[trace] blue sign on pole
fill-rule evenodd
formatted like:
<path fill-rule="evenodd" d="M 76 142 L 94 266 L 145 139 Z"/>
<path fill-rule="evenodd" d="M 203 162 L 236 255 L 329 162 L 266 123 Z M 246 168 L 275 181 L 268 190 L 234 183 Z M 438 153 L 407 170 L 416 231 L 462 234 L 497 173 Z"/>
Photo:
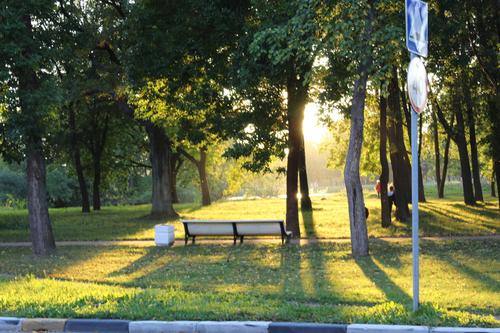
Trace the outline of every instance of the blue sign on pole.
<path fill-rule="evenodd" d="M 428 54 L 428 4 L 420 0 L 405 0 L 406 4 L 406 45 L 409 52 L 426 58 Z"/>

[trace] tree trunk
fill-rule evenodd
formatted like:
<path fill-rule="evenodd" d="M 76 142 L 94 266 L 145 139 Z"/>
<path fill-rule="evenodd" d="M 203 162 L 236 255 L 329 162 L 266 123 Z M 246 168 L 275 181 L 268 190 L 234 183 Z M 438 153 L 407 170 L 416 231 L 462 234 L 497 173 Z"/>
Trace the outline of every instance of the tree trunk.
<path fill-rule="evenodd" d="M 465 136 L 465 126 L 460 102 L 456 100 L 456 95 L 455 100 L 452 106 L 454 111 L 454 119 L 457 121 L 456 128 L 448 123 L 437 101 L 435 96 L 433 96 L 439 120 L 448 134 L 458 147 L 461 167 L 462 184 L 463 186 L 464 201 L 466 205 L 475 205 L 475 200 L 473 191 L 471 170 L 470 167 L 466 141 Z"/>
<path fill-rule="evenodd" d="M 28 138 L 27 156 L 28 207 L 29 219 L 32 246 L 34 254 L 39 255 L 47 255 L 54 251 L 56 247 L 54 239 L 48 211 L 46 184 L 46 171 L 41 138 Z"/>
<path fill-rule="evenodd" d="M 75 113 L 72 105 L 68 106 L 69 116 L 69 125 L 71 133 L 70 136 L 70 144 L 72 152 L 73 160 L 75 166 L 75 170 L 77 175 L 81 197 L 82 213 L 90 213 L 90 208 L 89 195 L 81 161 L 80 146 L 78 142 L 78 135 L 76 127 L 75 117 Z"/>
<path fill-rule="evenodd" d="M 422 144 L 423 140 L 422 139 L 423 119 L 420 115 L 419 130 L 418 151 L 418 182 L 419 186 L 418 190 L 418 201 L 421 202 L 426 202 L 424 187 L 422 170 L 421 163 L 421 156 Z"/>
<path fill-rule="evenodd" d="M 203 148 L 200 151 L 200 160 L 197 166 L 198 171 L 200 179 L 200 183 L 202 196 L 202 204 L 203 206 L 207 206 L 211 204 L 211 200 L 210 195 L 208 183 L 206 171 L 206 163 L 207 155 L 206 150 L 207 149 Z"/>
<path fill-rule="evenodd" d="M 200 160 L 196 160 L 194 156 L 190 154 L 186 151 L 180 147 L 180 152 L 191 162 L 194 164 L 197 169 L 199 177 L 201 193 L 202 197 L 202 205 L 207 206 L 211 204 L 210 194 L 209 189 L 206 171 L 206 159 L 207 157 L 206 148 L 200 148 Z"/>
<path fill-rule="evenodd" d="M 497 196 L 499 200 L 499 210 L 500 208 L 500 160 L 496 160 L 498 161 L 495 161 L 495 172 L 496 178 L 497 194 L 498 194 Z"/>
<path fill-rule="evenodd" d="M 435 178 L 438 194 L 440 187 L 441 181 L 440 152 L 440 148 L 439 135 L 437 119 L 434 110 L 432 110 L 432 120 L 433 140 L 434 144 L 435 160 Z"/>
<path fill-rule="evenodd" d="M 441 179 L 438 190 L 438 197 L 440 198 L 444 198 L 444 192 L 447 173 L 447 171 L 449 160 L 449 150 L 451 139 L 450 135 L 447 135 L 445 146 L 444 154 L 443 167 Z"/>
<path fill-rule="evenodd" d="M 176 218 L 178 215 L 173 208 L 171 186 L 170 181 L 171 167 L 170 163 L 171 145 L 169 140 L 165 133 L 164 129 L 151 123 L 149 123 L 146 128 L 150 143 L 150 156 L 152 167 L 152 203 L 151 216 L 154 218 Z"/>
<path fill-rule="evenodd" d="M 302 131 L 301 139 L 301 143 L 300 150 L 298 155 L 299 161 L 298 167 L 299 171 L 299 178 L 301 198 L 301 211 L 312 211 L 312 203 L 310 198 L 309 191 L 307 173 L 306 163 L 305 146 L 303 133 Z"/>
<path fill-rule="evenodd" d="M 288 95 L 287 108 L 288 132 L 288 145 L 287 168 L 287 181 L 286 218 L 286 224 L 287 230 L 292 232 L 294 238 L 300 238 L 300 232 L 298 212 L 298 201 L 297 197 L 298 189 L 298 176 L 301 145 L 301 112 L 300 108 L 303 103 L 299 91 L 301 84 L 295 75 L 291 75 L 287 83 L 287 91 Z"/>
<path fill-rule="evenodd" d="M 380 113 L 380 146 L 379 151 L 380 155 L 381 169 L 380 181 L 381 189 L 380 193 L 381 207 L 381 221 L 382 227 L 386 228 L 391 225 L 391 214 L 387 190 L 389 175 L 389 168 L 387 156 L 387 99 L 381 95 L 379 103 Z"/>
<path fill-rule="evenodd" d="M 491 185 L 491 195 L 492 197 L 496 197 L 495 184 L 495 164 L 493 161 L 492 170 Z"/>
<path fill-rule="evenodd" d="M 171 175 L 170 179 L 172 200 L 173 203 L 178 203 L 180 202 L 178 196 L 177 190 L 176 183 L 178 172 L 181 166 L 183 161 L 180 157 L 180 153 L 176 152 L 178 153 L 172 153 L 171 156 Z"/>
<path fill-rule="evenodd" d="M 456 112 L 457 128 L 457 132 L 454 140 L 458 148 L 461 168 L 462 186 L 463 184 L 464 201 L 466 205 L 475 205 L 475 199 L 473 191 L 472 178 L 468 152 L 466 139 L 465 136 L 465 126 L 461 107 L 458 105 L 455 106 Z"/>
<path fill-rule="evenodd" d="M 94 168 L 93 187 L 93 210 L 98 212 L 101 208 L 100 188 L 101 180 L 101 156 L 100 152 L 97 152 L 93 157 L 94 161 L 93 164 Z"/>
<path fill-rule="evenodd" d="M 393 75 L 389 84 L 388 109 L 390 113 L 389 122 L 388 133 L 390 148 L 390 153 L 391 165 L 393 173 L 393 177 L 396 209 L 396 219 L 399 221 L 406 221 L 410 215 L 408 204 L 411 200 L 411 175 L 409 167 L 409 163 L 404 142 L 401 110 L 400 101 L 400 95 L 398 85 L 396 68 L 393 68 Z"/>
<path fill-rule="evenodd" d="M 362 186 L 360 178 L 359 169 L 360 160 L 363 138 L 364 114 L 364 107 L 366 94 L 367 72 L 367 64 L 360 65 L 359 71 L 360 77 L 355 83 L 351 111 L 351 123 L 349 144 L 344 172 L 344 179 L 346 188 L 348 203 L 352 252 L 353 256 L 365 256 L 369 255 L 368 237 L 367 232 L 365 207 Z"/>
<path fill-rule="evenodd" d="M 481 183 L 480 174 L 480 170 L 478 156 L 477 144 L 475 128 L 475 122 L 474 115 L 473 104 L 468 86 L 467 87 L 466 74 L 462 82 L 464 97 L 466 103 L 467 113 L 467 120 L 468 124 L 471 153 L 472 170 L 475 199 L 477 201 L 484 201 Z"/>

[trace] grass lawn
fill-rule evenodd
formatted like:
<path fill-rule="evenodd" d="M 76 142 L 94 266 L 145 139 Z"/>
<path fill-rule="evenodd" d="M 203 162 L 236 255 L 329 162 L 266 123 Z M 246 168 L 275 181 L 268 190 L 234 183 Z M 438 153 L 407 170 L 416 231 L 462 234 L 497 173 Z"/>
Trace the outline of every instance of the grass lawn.
<path fill-rule="evenodd" d="M 373 240 L 371 244 L 371 256 L 363 259 L 352 259 L 349 244 L 339 243 L 312 244 L 308 245 L 246 244 L 242 246 L 210 245 L 181 246 L 170 248 L 142 247 L 60 247 L 55 255 L 44 258 L 33 257 L 29 248 L 0 248 L 0 316 L 55 317 L 86 317 L 170 320 L 264 320 L 351 323 L 349 322 L 394 323 L 464 326 L 500 326 L 492 315 L 500 314 L 500 243 L 494 240 L 476 241 L 423 241 L 421 263 L 421 299 L 425 304 L 417 314 L 411 313 L 411 250 L 409 241 L 387 242 Z"/>
<path fill-rule="evenodd" d="M 56 240 L 110 240 L 133 239 L 154 239 L 154 224 L 168 222 L 163 220 L 152 220 L 147 217 L 150 209 L 149 205 L 135 206 L 105 207 L 101 211 L 82 215 L 79 208 L 66 208 L 50 210 Z M 420 205 L 420 215 L 421 235 L 430 236 L 469 235 L 487 235 L 498 234 L 500 230 L 500 215 L 497 198 L 487 197 L 485 203 L 475 207 L 466 207 L 456 188 L 449 186 L 446 200 L 433 197 L 432 189 L 429 185 L 428 202 Z M 175 207 L 183 219 L 285 219 L 285 199 L 264 199 L 260 200 L 232 201 L 217 202 L 206 208 L 195 204 L 180 204 Z M 350 236 L 346 196 L 342 193 L 337 193 L 329 196 L 313 197 L 313 211 L 301 214 L 301 229 L 302 237 L 315 238 L 346 238 Z M 0 208 L 0 241 L 29 241 L 27 211 Z M 370 237 L 393 236 L 409 236 L 411 232 L 411 222 L 401 223 L 394 220 L 392 227 L 385 229 L 380 226 L 380 202 L 372 192 L 366 195 L 366 205 L 369 209 L 368 229 Z M 177 221 L 167 221 L 175 225 L 178 239 L 184 237 L 183 225 Z"/>

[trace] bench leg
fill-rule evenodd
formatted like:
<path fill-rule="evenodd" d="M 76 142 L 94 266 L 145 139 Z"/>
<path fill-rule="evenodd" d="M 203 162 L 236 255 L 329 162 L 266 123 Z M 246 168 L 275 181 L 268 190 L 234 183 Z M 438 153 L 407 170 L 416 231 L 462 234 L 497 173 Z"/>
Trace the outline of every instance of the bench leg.
<path fill-rule="evenodd" d="M 281 235 L 282 245 L 284 245 L 284 241 L 285 239 L 284 235 Z"/>
<path fill-rule="evenodd" d="M 233 236 L 233 245 L 236 245 L 237 239 L 238 237 L 237 236 Z"/>
<path fill-rule="evenodd" d="M 240 236 L 240 244 L 242 244 L 244 239 L 244 236 Z"/>
<path fill-rule="evenodd" d="M 185 245 L 187 245 L 188 241 L 188 236 L 185 236 Z"/>
<path fill-rule="evenodd" d="M 195 237 L 197 236 L 193 236 L 192 239 L 192 244 L 195 244 Z"/>

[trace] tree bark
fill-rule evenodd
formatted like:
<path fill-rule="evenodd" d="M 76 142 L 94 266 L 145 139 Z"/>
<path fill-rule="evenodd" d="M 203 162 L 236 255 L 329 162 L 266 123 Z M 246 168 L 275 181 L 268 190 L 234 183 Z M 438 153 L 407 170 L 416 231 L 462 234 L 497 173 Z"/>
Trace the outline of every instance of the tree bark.
<path fill-rule="evenodd" d="M 200 183 L 202 196 L 202 204 L 203 206 L 207 206 L 211 204 L 211 200 L 210 196 L 208 180 L 207 181 L 206 165 L 207 155 L 206 148 L 202 148 L 200 151 L 200 160 L 198 164 L 198 171 L 200 179 Z"/>
<path fill-rule="evenodd" d="M 287 175 L 286 224 L 287 230 L 292 232 L 294 238 L 300 238 L 300 232 L 298 212 L 298 201 L 297 197 L 298 189 L 298 176 L 301 145 L 301 133 L 302 129 L 301 114 L 301 105 L 306 103 L 302 100 L 304 96 L 300 95 L 301 83 L 297 78 L 294 72 L 289 78 L 287 84 L 288 101 L 287 102 L 288 137 Z"/>
<path fill-rule="evenodd" d="M 462 82 L 464 98 L 466 103 L 467 113 L 467 120 L 469 131 L 469 140 L 471 152 L 472 171 L 473 177 L 474 193 L 476 201 L 484 201 L 482 188 L 481 183 L 477 144 L 475 126 L 474 112 L 473 108 L 473 104 L 470 92 L 465 74 L 464 73 Z"/>
<path fill-rule="evenodd" d="M 447 171 L 449 160 L 449 149 L 451 140 L 451 136 L 447 135 L 445 146 L 444 154 L 443 167 L 441 179 L 440 185 L 439 183 L 438 196 L 440 198 L 444 198 L 444 192 L 447 173 Z"/>
<path fill-rule="evenodd" d="M 152 123 L 147 123 L 146 129 L 150 143 L 150 156 L 152 167 L 152 201 L 151 216 L 154 218 L 176 218 L 178 216 L 173 207 L 170 179 L 171 169 L 170 160 L 171 148 L 171 144 L 165 133 L 164 129 Z"/>
<path fill-rule="evenodd" d="M 496 160 L 498 161 L 495 161 L 495 172 L 496 178 L 497 194 L 498 194 L 497 196 L 499 200 L 499 210 L 500 208 L 500 160 Z"/>
<path fill-rule="evenodd" d="M 93 156 L 94 161 L 93 164 L 94 173 L 93 178 L 93 197 L 92 195 L 93 203 L 93 210 L 98 212 L 101 208 L 100 186 L 101 184 L 101 160 L 100 153 L 99 153 Z"/>
<path fill-rule="evenodd" d="M 462 181 L 464 196 L 464 201 L 466 205 L 475 205 L 475 199 L 473 191 L 472 178 L 468 152 L 464 129 L 465 125 L 461 108 L 457 105 L 456 115 L 457 123 L 457 133 L 454 140 L 458 148 L 460 160 Z"/>
<path fill-rule="evenodd" d="M 390 148 L 390 155 L 395 191 L 396 219 L 399 221 L 406 221 L 410 215 L 408 204 L 411 200 L 411 176 L 408 159 L 404 142 L 400 98 L 400 94 L 398 86 L 397 73 L 395 68 L 393 68 L 393 74 L 389 86 L 388 109 L 390 113 L 389 120 L 388 133 Z"/>
<path fill-rule="evenodd" d="M 436 115 L 434 110 L 432 110 L 432 120 L 433 140 L 434 144 L 435 160 L 435 178 L 438 194 L 439 192 L 441 181 L 441 173 L 440 158 L 441 160 L 440 151 L 440 147 L 439 136 L 438 125 Z"/>
<path fill-rule="evenodd" d="M 422 170 L 421 161 L 421 154 L 423 138 L 422 134 L 423 124 L 423 119 L 420 115 L 419 124 L 419 130 L 418 151 L 418 182 L 419 186 L 418 191 L 418 201 L 421 202 L 425 203 L 426 202 L 424 186 Z"/>
<path fill-rule="evenodd" d="M 34 254 L 39 255 L 47 255 L 55 250 L 55 243 L 48 211 L 46 184 L 46 174 L 45 161 L 42 148 L 42 140 L 39 138 L 30 138 L 27 149 L 27 171 L 28 193 L 28 207 L 30 228 L 32 245 Z"/>
<path fill-rule="evenodd" d="M 78 140 L 78 135 L 76 127 L 75 112 L 72 105 L 68 106 L 69 116 L 69 125 L 71 133 L 70 136 L 70 143 L 71 151 L 79 185 L 80 193 L 81 197 L 82 213 L 90 213 L 90 208 L 89 195 L 85 178 L 81 161 L 81 157 L 80 146 Z"/>
<path fill-rule="evenodd" d="M 491 179 L 491 195 L 492 197 L 496 197 L 495 182 L 495 164 L 493 161 L 493 163 L 492 170 L 493 168 Z"/>
<path fill-rule="evenodd" d="M 381 204 L 381 221 L 382 227 L 386 228 L 391 225 L 391 214 L 387 190 L 389 175 L 389 168 L 387 156 L 387 99 L 381 95 L 379 100 L 380 116 L 380 146 L 379 150 L 381 166 L 380 184 L 381 186 L 380 196 Z"/>
<path fill-rule="evenodd" d="M 365 256 L 369 255 L 368 239 L 365 208 L 362 185 L 360 179 L 359 168 L 363 137 L 364 115 L 364 107 L 366 94 L 367 72 L 367 64 L 360 66 L 358 71 L 360 75 L 359 79 L 355 82 L 351 112 L 351 123 L 349 144 L 344 172 L 344 178 L 347 194 L 349 214 L 352 251 L 353 256 Z"/>
<path fill-rule="evenodd" d="M 300 150 L 298 155 L 299 159 L 298 170 L 299 168 L 299 178 L 301 198 L 301 211 L 312 211 L 312 202 L 310 198 L 309 192 L 307 172 L 306 163 L 305 146 L 304 137 L 302 131 L 301 139 L 301 143 Z"/>

